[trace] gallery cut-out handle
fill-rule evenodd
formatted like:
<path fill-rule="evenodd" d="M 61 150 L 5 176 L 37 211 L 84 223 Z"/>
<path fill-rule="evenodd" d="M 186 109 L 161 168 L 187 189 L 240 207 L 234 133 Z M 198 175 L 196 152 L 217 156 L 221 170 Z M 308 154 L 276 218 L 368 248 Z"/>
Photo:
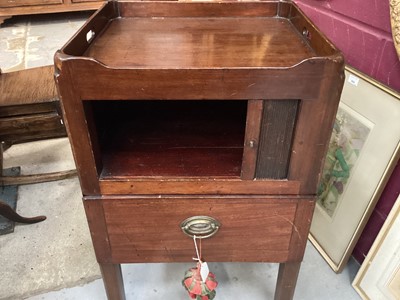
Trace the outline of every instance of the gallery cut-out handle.
<path fill-rule="evenodd" d="M 195 216 L 188 218 L 181 223 L 180 226 L 183 232 L 187 235 L 193 238 L 195 236 L 200 239 L 209 238 L 216 234 L 219 229 L 221 225 L 217 220 L 211 217 L 207 216 Z"/>
<path fill-rule="evenodd" d="M 94 38 L 96 34 L 95 34 L 94 30 L 89 30 L 86 34 L 86 41 L 89 43 L 91 43 Z"/>

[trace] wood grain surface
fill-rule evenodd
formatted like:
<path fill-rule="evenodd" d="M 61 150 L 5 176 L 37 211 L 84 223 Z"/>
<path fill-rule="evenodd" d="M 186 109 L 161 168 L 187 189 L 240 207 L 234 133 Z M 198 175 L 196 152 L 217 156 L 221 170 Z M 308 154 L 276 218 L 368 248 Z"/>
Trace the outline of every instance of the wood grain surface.
<path fill-rule="evenodd" d="M 186 218 L 199 215 L 206 215 L 214 218 L 221 223 L 221 227 L 213 238 L 204 240 L 202 244 L 203 250 L 207 255 L 207 261 L 268 261 L 281 262 L 287 260 L 289 256 L 289 249 L 296 212 L 298 199 L 259 197 L 245 198 L 216 197 L 184 198 L 124 198 L 113 197 L 103 200 L 105 216 L 111 248 L 113 262 L 140 262 L 185 261 L 193 255 L 193 239 L 184 235 L 179 225 Z"/>
<path fill-rule="evenodd" d="M 23 105 L 37 103 L 50 102 L 58 100 L 58 96 L 54 79 L 54 68 L 51 66 L 42 67 L 29 69 L 7 73 L 2 73 L 0 76 L 1 87 L 0 106 Z"/>
<path fill-rule="evenodd" d="M 264 261 L 281 263 L 275 300 L 292 299 L 314 207 L 316 190 L 343 84 L 343 56 L 293 3 L 269 2 L 198 2 L 120 1 L 109 3 L 95 14 L 55 56 L 56 76 L 66 118 L 66 122 L 81 182 L 87 216 L 98 260 L 105 274 L 104 281 L 110 299 L 123 299 L 119 264 L 133 262 L 178 262 L 190 260 L 193 255 L 193 241 L 183 233 L 179 225 L 186 218 L 198 215 L 211 216 L 223 224 L 216 235 L 204 241 L 202 245 L 208 261 Z"/>
<path fill-rule="evenodd" d="M 314 52 L 294 30 L 289 20 L 273 18 L 232 17 L 226 18 L 195 18 L 182 17 L 178 18 L 122 18 L 116 19 L 109 23 L 107 30 L 101 33 L 85 54 L 85 56 L 92 57 L 112 68 L 128 67 L 143 68 L 202 68 L 206 66 L 210 68 L 269 67 L 290 67 L 307 58 L 314 57 Z"/>

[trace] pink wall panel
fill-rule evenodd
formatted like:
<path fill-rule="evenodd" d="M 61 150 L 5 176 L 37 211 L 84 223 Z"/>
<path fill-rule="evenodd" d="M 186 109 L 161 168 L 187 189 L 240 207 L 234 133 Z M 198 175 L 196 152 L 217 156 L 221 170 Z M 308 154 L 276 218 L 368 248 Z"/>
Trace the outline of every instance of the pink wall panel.
<path fill-rule="evenodd" d="M 373 76 L 377 80 L 384 83 L 388 86 L 400 92 L 400 61 L 395 51 L 393 51 L 394 47 L 393 39 L 385 41 L 382 47 L 382 54 L 378 65 L 376 71 Z"/>
<path fill-rule="evenodd" d="M 373 27 L 378 28 L 384 31 L 390 32 L 389 6 L 389 0 L 330 0 L 326 1 L 314 0 L 299 0 L 295 2 L 300 2 L 310 6 L 318 6 L 320 7 L 361 22 Z"/>
<path fill-rule="evenodd" d="M 358 3 L 362 1 L 356 0 L 347 1 L 343 0 L 321 1 L 313 0 L 297 0 L 296 2 L 307 15 L 320 29 L 343 53 L 345 57 L 346 63 L 367 74 L 395 90 L 400 91 L 400 61 L 396 53 L 390 31 L 390 22 L 388 5 L 378 4 L 374 4 L 373 9 L 366 4 L 356 9 L 352 8 L 352 3 Z M 352 19 L 353 16 L 364 18 L 362 23 L 359 19 Z M 337 10 L 340 8 L 342 13 L 337 13 L 333 8 Z M 369 0 L 364 3 L 374 3 L 374 0 Z M 376 2 L 382 3 L 387 1 L 376 0 Z M 372 25 L 381 26 L 384 30 L 380 28 Z M 379 9 L 375 11 L 375 6 Z M 345 5 L 349 6 L 345 9 Z M 347 15 L 341 14 L 345 12 Z"/>

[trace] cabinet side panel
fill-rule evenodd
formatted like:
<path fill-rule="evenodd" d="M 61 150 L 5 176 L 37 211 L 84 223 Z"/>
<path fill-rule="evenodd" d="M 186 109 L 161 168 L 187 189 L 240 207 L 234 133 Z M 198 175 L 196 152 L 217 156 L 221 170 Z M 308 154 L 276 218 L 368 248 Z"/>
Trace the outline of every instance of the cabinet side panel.
<path fill-rule="evenodd" d="M 299 100 L 269 100 L 264 102 L 264 106 L 262 116 L 260 140 L 256 170 L 256 178 L 285 179 L 287 176 L 294 129 L 296 120 Z"/>
<path fill-rule="evenodd" d="M 83 102 L 83 111 L 84 111 L 87 122 L 87 127 L 89 131 L 89 136 L 91 143 L 94 159 L 94 161 L 96 165 L 97 170 L 99 170 L 99 173 L 103 168 L 103 164 L 101 158 L 102 158 L 102 154 L 100 148 L 98 138 L 97 126 L 93 115 L 93 111 L 92 102 L 84 101 Z"/>
<path fill-rule="evenodd" d="M 307 239 L 310 227 L 315 206 L 315 202 L 316 198 L 312 197 L 313 198 L 308 198 L 298 202 L 295 216 L 293 224 L 294 228 L 293 227 L 292 235 L 289 248 L 290 250 L 288 261 L 295 261 L 300 262 L 303 258 L 307 241 Z"/>
<path fill-rule="evenodd" d="M 65 124 L 66 126 L 80 181 L 82 191 L 83 195 L 99 195 L 99 185 L 98 178 L 99 170 L 97 169 L 95 148 L 92 144 L 92 140 L 88 126 L 88 121 L 85 114 L 83 104 L 79 95 L 73 85 L 72 80 L 75 70 L 71 71 L 71 67 L 67 62 L 61 63 L 56 61 L 56 76 L 55 76 L 62 106 Z"/>
<path fill-rule="evenodd" d="M 99 199 L 94 200 L 92 199 L 88 199 L 84 197 L 83 201 L 87 219 L 95 252 L 98 263 L 109 263 L 111 258 L 111 250 L 109 242 L 109 238 L 107 232 L 107 226 L 105 220 L 104 210 L 103 205 L 103 200 Z"/>
<path fill-rule="evenodd" d="M 331 65 L 327 66 L 326 74 L 332 74 L 332 76 L 324 76 L 323 82 L 319 90 L 319 96 L 313 101 L 301 101 L 297 122 L 295 130 L 291 155 L 291 159 L 288 174 L 288 180 L 299 180 L 303 182 L 299 193 L 306 194 L 315 194 L 322 170 L 323 166 L 323 162 L 326 154 L 337 110 L 344 79 L 344 75 L 340 69 L 341 65 Z"/>

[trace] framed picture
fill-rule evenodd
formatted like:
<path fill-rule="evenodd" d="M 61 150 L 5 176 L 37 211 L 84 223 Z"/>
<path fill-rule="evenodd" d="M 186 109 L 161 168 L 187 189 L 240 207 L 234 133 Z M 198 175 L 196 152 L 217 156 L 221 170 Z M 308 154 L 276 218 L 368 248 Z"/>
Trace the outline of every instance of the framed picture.
<path fill-rule="evenodd" d="M 393 300 L 400 299 L 400 214 L 400 196 L 396 202 L 384 224 L 355 278 L 353 282 L 353 286 L 360 295 L 362 299 L 372 299 Z"/>
<path fill-rule="evenodd" d="M 400 155 L 400 96 L 396 93 L 355 70 L 346 66 L 346 79 L 330 143 L 318 192 L 318 198 L 310 232 L 309 239 L 325 259 L 335 272 L 340 272 L 346 264 L 357 241 Z"/>

